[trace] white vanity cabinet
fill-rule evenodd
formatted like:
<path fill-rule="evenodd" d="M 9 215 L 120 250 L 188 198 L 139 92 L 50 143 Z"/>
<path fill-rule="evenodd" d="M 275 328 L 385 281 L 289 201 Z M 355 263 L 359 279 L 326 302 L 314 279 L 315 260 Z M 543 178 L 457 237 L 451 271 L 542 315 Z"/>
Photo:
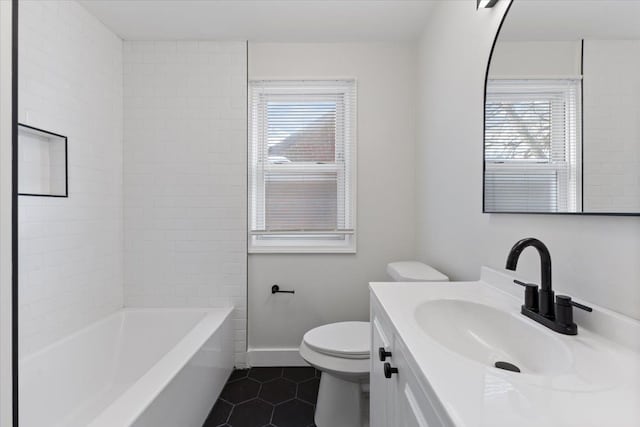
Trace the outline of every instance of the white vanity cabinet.
<path fill-rule="evenodd" d="M 521 315 L 522 291 L 513 287 L 514 277 L 499 271 L 483 268 L 480 280 L 475 282 L 415 283 L 371 283 L 370 423 L 372 427 L 401 427 L 418 426 L 441 427 L 533 427 L 548 426 L 561 427 L 590 426 L 640 427 L 640 349 L 637 338 L 640 334 L 640 322 L 589 303 L 593 312 L 575 312 L 580 331 L 575 336 L 560 334 Z M 494 364 L 499 361 L 506 361 L 520 367 L 521 373 L 498 369 Z M 379 347 L 386 349 L 385 360 L 380 362 Z"/>
<path fill-rule="evenodd" d="M 379 353 L 379 349 L 383 348 L 387 351 L 392 352 L 393 348 L 384 331 L 380 323 L 379 318 L 372 317 L 371 325 L 372 329 L 372 339 L 370 379 L 370 427 L 385 427 L 389 425 L 389 421 L 393 420 L 393 411 L 395 404 L 395 395 L 397 384 L 396 378 L 387 379 L 384 374 L 384 362 L 380 361 Z"/>
<path fill-rule="evenodd" d="M 372 301 L 371 316 L 371 344 L 370 397 L 370 427 L 438 427 L 452 425 L 448 423 L 444 423 L 434 407 L 427 393 L 415 374 L 415 370 L 412 366 L 413 362 L 405 345 L 397 334 L 380 306 L 376 301 Z M 385 376 L 385 363 L 389 363 L 387 375 L 391 374 L 391 379 Z M 380 356 L 380 348 L 391 355 Z M 390 368 L 394 368 L 398 371 L 391 373 Z"/>

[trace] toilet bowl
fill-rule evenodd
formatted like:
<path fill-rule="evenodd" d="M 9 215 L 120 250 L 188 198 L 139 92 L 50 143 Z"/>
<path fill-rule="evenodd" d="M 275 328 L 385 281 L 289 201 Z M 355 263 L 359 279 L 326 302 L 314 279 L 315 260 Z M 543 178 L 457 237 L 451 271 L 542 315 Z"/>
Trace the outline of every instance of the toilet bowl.
<path fill-rule="evenodd" d="M 306 333 L 300 347 L 300 354 L 309 364 L 322 371 L 314 421 L 318 427 L 325 426 L 345 427 L 350 426 L 360 426 L 360 418 L 362 410 L 361 384 L 368 383 L 370 365 L 369 354 L 369 322 L 341 322 L 326 325 L 313 329 Z"/>
<path fill-rule="evenodd" d="M 366 404 L 363 404 L 363 390 L 368 390 L 370 363 L 370 323 L 359 321 L 333 323 L 320 326 L 309 331 L 304 335 L 299 351 L 303 359 L 322 372 L 314 420 L 317 427 L 363 427 L 363 413 L 367 412 Z M 413 261 L 402 261 L 388 264 L 387 272 L 394 281 L 419 281 L 423 282 L 448 281 L 447 276 L 425 264 Z"/>

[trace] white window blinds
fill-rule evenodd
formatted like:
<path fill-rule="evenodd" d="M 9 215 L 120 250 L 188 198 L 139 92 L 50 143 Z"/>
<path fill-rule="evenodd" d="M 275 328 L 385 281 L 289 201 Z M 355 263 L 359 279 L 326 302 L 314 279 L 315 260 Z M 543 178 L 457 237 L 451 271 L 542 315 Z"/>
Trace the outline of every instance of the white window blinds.
<path fill-rule="evenodd" d="M 250 240 L 248 249 L 252 252 L 318 252 L 353 251 L 355 247 L 355 185 L 355 81 L 269 81 L 250 81 L 249 170 Z"/>
<path fill-rule="evenodd" d="M 576 79 L 557 80 L 490 80 L 487 85 L 487 96 L 485 108 L 485 212 L 576 212 L 580 203 L 580 135 L 580 110 L 579 95 L 580 81 Z"/>

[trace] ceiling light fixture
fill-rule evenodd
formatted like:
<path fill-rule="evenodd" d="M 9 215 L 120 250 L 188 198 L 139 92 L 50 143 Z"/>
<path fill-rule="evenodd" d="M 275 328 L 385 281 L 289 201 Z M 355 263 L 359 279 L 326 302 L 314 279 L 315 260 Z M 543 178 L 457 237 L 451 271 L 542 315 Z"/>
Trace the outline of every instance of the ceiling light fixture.
<path fill-rule="evenodd" d="M 497 0 L 476 0 L 477 4 L 477 9 L 484 8 L 491 8 L 499 1 Z"/>

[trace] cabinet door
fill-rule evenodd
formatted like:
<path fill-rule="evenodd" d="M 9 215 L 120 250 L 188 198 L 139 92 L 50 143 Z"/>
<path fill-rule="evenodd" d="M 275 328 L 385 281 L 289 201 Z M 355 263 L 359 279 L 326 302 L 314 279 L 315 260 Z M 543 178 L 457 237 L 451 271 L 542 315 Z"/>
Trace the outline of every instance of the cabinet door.
<path fill-rule="evenodd" d="M 416 397 L 409 383 L 405 381 L 401 381 L 400 385 L 401 389 L 398 392 L 398 406 L 397 410 L 398 416 L 398 427 L 429 427 L 425 417 L 421 410 Z"/>
<path fill-rule="evenodd" d="M 393 426 L 393 406 L 395 402 L 395 390 L 396 382 L 395 378 L 385 379 L 383 366 L 384 362 L 380 361 L 378 351 L 381 346 L 390 352 L 391 344 L 387 338 L 378 318 L 374 315 L 372 318 L 372 339 L 370 379 L 370 427 L 389 427 Z"/>
<path fill-rule="evenodd" d="M 419 383 L 417 377 L 408 362 L 406 347 L 400 339 L 394 339 L 394 363 L 398 370 L 397 377 L 397 386 L 395 404 L 395 414 L 396 416 L 395 423 L 388 425 L 396 427 L 443 427 L 441 422 L 430 402 L 425 392 Z"/>

